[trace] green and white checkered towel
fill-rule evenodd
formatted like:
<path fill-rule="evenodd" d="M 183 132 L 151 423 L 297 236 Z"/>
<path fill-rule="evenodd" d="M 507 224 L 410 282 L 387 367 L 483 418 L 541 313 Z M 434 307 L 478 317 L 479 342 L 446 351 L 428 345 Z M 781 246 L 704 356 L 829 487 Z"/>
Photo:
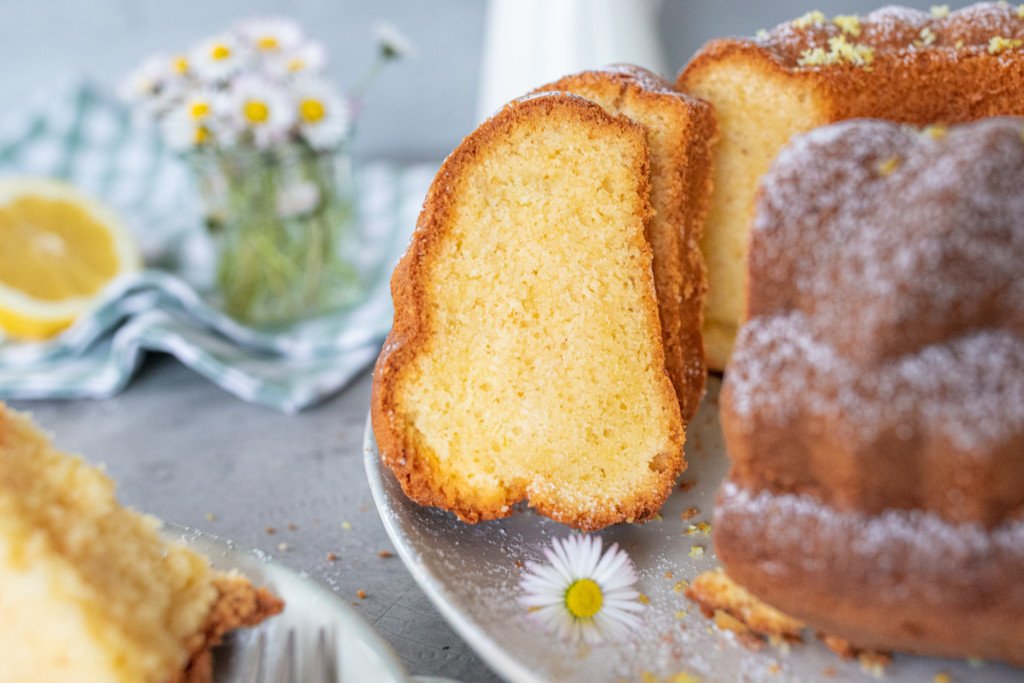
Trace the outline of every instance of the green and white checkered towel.
<path fill-rule="evenodd" d="M 19 399 L 109 397 L 126 388 L 146 351 L 166 352 L 240 398 L 294 413 L 335 393 L 373 361 L 391 324 L 390 273 L 409 240 L 425 192 L 436 170 L 436 165 L 401 166 L 379 163 L 366 165 L 356 171 L 359 243 L 365 245 L 359 259 L 367 276 L 367 299 L 353 310 L 304 322 L 273 334 L 244 327 L 211 307 L 203 297 L 202 276 L 187 267 L 189 247 L 201 233 L 199 207 L 186 166 L 163 146 L 156 133 L 131 125 L 128 110 L 111 95 L 87 82 L 68 82 L 34 99 L 27 108 L 0 122 L 0 174 L 59 176 L 115 206 L 136 235 L 149 269 L 120 278 L 109 287 L 99 308 L 57 337 L 39 344 L 0 339 L 0 398 Z"/>

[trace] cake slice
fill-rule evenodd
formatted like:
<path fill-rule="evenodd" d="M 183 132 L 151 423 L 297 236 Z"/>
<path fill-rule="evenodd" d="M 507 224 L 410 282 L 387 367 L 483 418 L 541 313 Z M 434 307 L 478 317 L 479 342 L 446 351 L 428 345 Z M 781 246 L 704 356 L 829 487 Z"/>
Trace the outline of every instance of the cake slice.
<path fill-rule="evenodd" d="M 383 463 L 394 471 L 406 494 L 420 503 L 443 507 L 470 523 L 509 515 L 517 502 L 526 498 L 540 513 L 577 528 L 595 529 L 623 521 L 640 521 L 654 517 L 683 467 L 683 430 L 678 403 L 666 368 L 646 227 L 652 213 L 649 197 L 649 152 L 644 128 L 583 98 L 563 93 L 544 93 L 514 101 L 468 136 L 443 164 L 428 193 L 412 242 L 392 278 L 395 322 L 376 366 L 371 407 L 372 423 Z"/>
<path fill-rule="evenodd" d="M 3 654 L 0 682 L 195 683 L 211 680 L 211 649 L 226 631 L 237 626 L 252 625 L 282 609 L 282 602 L 237 574 L 225 574 L 211 569 L 207 560 L 180 543 L 168 543 L 159 536 L 160 521 L 120 506 L 114 495 L 114 482 L 80 458 L 57 452 L 27 417 L 0 406 L 0 650 Z"/>
<path fill-rule="evenodd" d="M 823 125 L 854 118 L 878 118 L 917 125 L 962 123 L 996 115 L 1024 113 L 1024 11 L 1004 2 L 983 2 L 950 12 L 946 6 L 935 7 L 931 13 L 889 5 L 862 17 L 843 15 L 831 18 L 813 11 L 750 39 L 719 39 L 706 44 L 677 77 L 677 89 L 709 102 L 714 107 L 722 137 L 715 149 L 713 195 L 701 245 L 708 273 L 708 293 L 704 319 L 704 340 L 711 369 L 725 369 L 739 326 L 745 317 L 744 299 L 749 232 L 758 182 L 789 137 Z"/>
<path fill-rule="evenodd" d="M 712 108 L 705 102 L 679 93 L 657 75 L 636 66 L 617 65 L 607 69 L 571 75 L 538 89 L 542 91 L 565 91 L 591 99 L 612 114 L 623 114 L 644 127 L 650 152 L 650 199 L 655 212 L 648 226 L 647 237 L 653 252 L 653 269 L 667 368 L 678 398 L 683 419 L 686 423 L 695 415 L 705 388 L 706 374 L 705 354 L 701 331 L 706 284 L 705 271 L 699 245 L 711 190 L 712 169 L 711 164 L 712 145 L 717 139 L 717 129 Z"/>

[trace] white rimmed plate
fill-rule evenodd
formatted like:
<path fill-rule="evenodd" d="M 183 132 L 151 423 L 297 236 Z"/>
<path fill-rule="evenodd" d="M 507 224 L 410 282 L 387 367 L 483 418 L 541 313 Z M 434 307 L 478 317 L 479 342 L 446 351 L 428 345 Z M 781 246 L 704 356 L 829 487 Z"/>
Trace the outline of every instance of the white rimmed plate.
<path fill-rule="evenodd" d="M 299 676 L 295 680 L 305 680 L 303 673 L 311 661 L 320 627 L 328 634 L 328 644 L 335 648 L 339 683 L 408 683 L 407 675 L 392 649 L 344 600 L 327 588 L 279 563 L 259 551 L 240 548 L 235 543 L 189 528 L 166 523 L 163 536 L 172 540 L 182 539 L 194 550 L 208 557 L 213 567 L 225 571 L 237 569 L 257 586 L 265 586 L 287 603 L 284 611 L 254 628 L 239 630 L 229 635 L 224 644 L 215 651 L 215 682 L 234 683 L 248 674 L 244 650 L 254 646 L 261 632 L 265 634 L 267 645 L 267 669 L 272 672 L 277 670 L 285 648 L 286 636 L 290 629 L 296 629 L 296 661 Z"/>
<path fill-rule="evenodd" d="M 794 645 L 787 653 L 772 646 L 755 653 L 738 642 L 731 633 L 716 629 L 682 593 L 681 581 L 689 581 L 702 572 L 717 566 L 710 535 L 689 526 L 710 521 L 715 495 L 728 466 L 717 415 L 719 379 L 712 377 L 701 410 L 687 429 L 686 449 L 688 468 L 679 482 L 697 482 L 688 490 L 675 490 L 663 507 L 660 518 L 642 525 L 620 525 L 600 531 L 606 546 L 614 542 L 629 552 L 640 574 L 639 589 L 649 600 L 642 629 L 627 642 L 591 648 L 559 641 L 533 627 L 516 601 L 524 561 L 544 561 L 543 550 L 555 538 L 571 533 L 567 527 L 523 509 L 503 520 L 470 525 L 459 522 L 452 514 L 414 504 L 404 494 L 394 476 L 381 465 L 369 421 L 365 432 L 364 461 L 376 506 L 392 540 L 409 571 L 448 622 L 500 676 L 517 683 L 565 682 L 592 683 L 641 680 L 646 673 L 663 678 L 685 672 L 713 681 L 876 681 L 854 661 L 845 661 L 829 651 L 808 632 L 803 645 Z M 885 681 L 934 683 L 937 674 L 947 673 L 952 681 L 1022 682 L 1024 671 L 999 663 L 971 664 L 967 662 L 897 655 L 886 670 Z M 693 506 L 699 514 L 684 521 L 680 516 Z"/>

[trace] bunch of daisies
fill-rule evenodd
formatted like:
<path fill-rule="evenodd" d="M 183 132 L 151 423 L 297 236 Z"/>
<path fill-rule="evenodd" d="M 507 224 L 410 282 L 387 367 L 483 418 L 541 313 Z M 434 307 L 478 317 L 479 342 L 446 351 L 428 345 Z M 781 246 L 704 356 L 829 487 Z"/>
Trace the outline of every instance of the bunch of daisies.
<path fill-rule="evenodd" d="M 121 94 L 137 107 L 135 111 L 145 119 L 158 121 L 168 145 L 181 152 L 211 146 L 222 148 L 248 146 L 263 149 L 301 141 L 316 150 L 333 150 L 348 139 L 356 111 L 355 94 L 342 94 L 325 78 L 326 50 L 322 44 L 306 37 L 297 23 L 284 18 L 255 18 L 239 23 L 226 32 L 203 40 L 188 52 L 175 55 L 156 55 L 145 60 L 124 82 Z M 375 29 L 379 49 L 377 59 L 354 92 L 363 90 L 384 64 L 408 53 L 408 43 L 392 26 L 382 24 Z"/>

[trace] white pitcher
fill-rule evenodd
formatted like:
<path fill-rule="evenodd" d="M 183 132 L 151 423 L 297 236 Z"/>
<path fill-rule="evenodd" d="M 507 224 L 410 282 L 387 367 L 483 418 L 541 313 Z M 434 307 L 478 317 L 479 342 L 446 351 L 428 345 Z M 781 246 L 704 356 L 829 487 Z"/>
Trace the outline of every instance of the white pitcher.
<path fill-rule="evenodd" d="M 657 30 L 658 0 L 490 0 L 485 29 L 478 102 L 478 121 L 482 121 L 510 100 L 562 76 L 619 62 L 637 64 L 665 77 L 664 58 Z"/>

